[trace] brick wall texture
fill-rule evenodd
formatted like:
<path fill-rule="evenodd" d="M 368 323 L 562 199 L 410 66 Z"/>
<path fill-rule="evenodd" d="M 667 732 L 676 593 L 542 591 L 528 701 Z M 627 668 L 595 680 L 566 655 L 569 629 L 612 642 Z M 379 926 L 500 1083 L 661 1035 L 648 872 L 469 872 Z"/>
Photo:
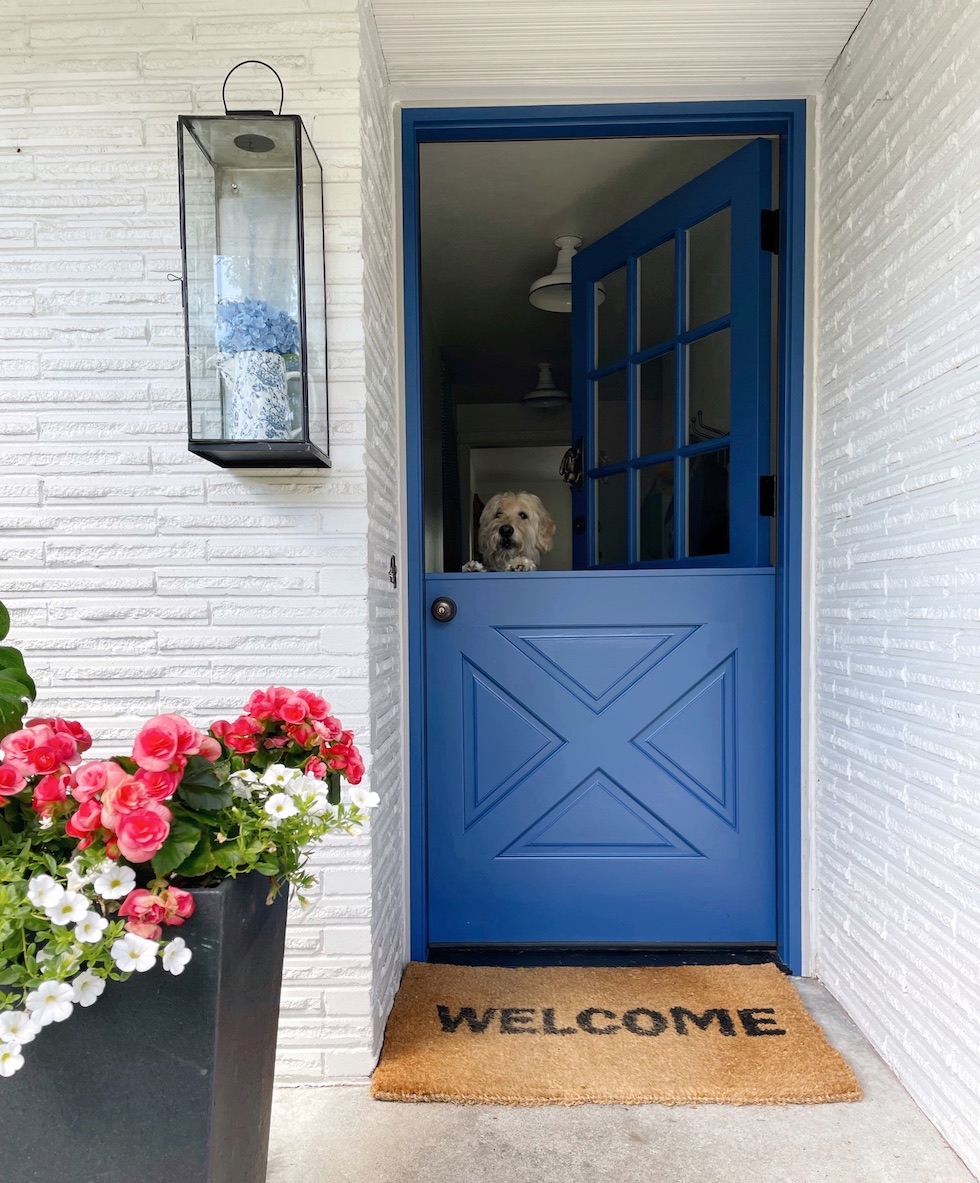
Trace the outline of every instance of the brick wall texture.
<path fill-rule="evenodd" d="M 369 60 L 361 61 L 362 26 L 357 0 L 171 0 L 165 5 L 127 0 L 5 0 L 0 28 L 4 47 L 0 91 L 0 594 L 11 607 L 14 631 L 40 687 L 37 709 L 84 719 L 104 754 L 124 747 L 143 718 L 173 710 L 202 725 L 236 710 L 252 687 L 273 682 L 321 690 L 363 742 L 373 786 L 385 800 L 377 819 L 379 839 L 332 839 L 315 855 L 320 887 L 307 911 L 292 910 L 282 1002 L 280 1078 L 284 1083 L 363 1078 L 372 1066 L 388 999 L 400 969 L 402 902 L 397 593 L 386 580 L 399 526 L 390 257 L 391 129 L 377 44 L 365 37 Z M 285 79 L 285 111 L 302 114 L 325 169 L 332 470 L 228 473 L 187 453 L 180 286 L 167 277 L 180 272 L 175 135 L 178 113 L 220 113 L 221 82 L 229 68 L 248 57 L 269 61 Z M 229 98 L 279 99 L 271 74 L 242 70 L 231 81 Z M 367 260 L 366 236 L 374 235 L 375 261 Z"/>
<path fill-rule="evenodd" d="M 824 86 L 819 137 L 819 308 L 816 468 L 816 969 L 975 1173 L 980 1174 L 980 566 L 980 118 L 980 7 L 968 0 L 875 0 Z"/>

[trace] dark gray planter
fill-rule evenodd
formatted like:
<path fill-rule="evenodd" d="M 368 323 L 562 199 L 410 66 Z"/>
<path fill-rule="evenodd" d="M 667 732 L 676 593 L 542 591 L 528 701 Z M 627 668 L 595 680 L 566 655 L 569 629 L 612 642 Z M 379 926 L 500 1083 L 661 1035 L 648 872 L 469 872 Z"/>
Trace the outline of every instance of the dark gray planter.
<path fill-rule="evenodd" d="M 13 1183 L 264 1183 L 266 1172 L 286 914 L 285 891 L 267 907 L 268 879 L 252 875 L 195 891 L 196 912 L 184 927 L 167 933 L 184 936 L 194 956 L 180 976 L 167 975 L 159 965 L 122 983 L 109 982 L 102 997 L 89 1009 L 76 1008 L 69 1020 L 48 1027 L 24 1049 L 25 1067 L 0 1085 L 0 1179 Z"/>

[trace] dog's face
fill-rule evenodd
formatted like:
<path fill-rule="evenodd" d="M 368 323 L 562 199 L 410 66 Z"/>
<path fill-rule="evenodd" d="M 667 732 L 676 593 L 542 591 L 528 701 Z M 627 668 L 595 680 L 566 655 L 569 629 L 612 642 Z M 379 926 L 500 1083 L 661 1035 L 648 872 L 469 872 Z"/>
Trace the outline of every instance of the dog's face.
<path fill-rule="evenodd" d="M 551 550 L 556 526 L 538 496 L 524 492 L 503 492 L 490 498 L 480 517 L 478 544 L 485 564 L 492 570 L 505 570 L 517 559 L 525 559 L 536 564 L 541 553 Z"/>

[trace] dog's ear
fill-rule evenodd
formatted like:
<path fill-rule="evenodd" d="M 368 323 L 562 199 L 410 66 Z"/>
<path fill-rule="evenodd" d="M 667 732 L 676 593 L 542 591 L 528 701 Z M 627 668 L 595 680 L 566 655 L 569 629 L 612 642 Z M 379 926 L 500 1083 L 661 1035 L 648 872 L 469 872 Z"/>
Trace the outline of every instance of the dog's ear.
<path fill-rule="evenodd" d="M 556 523 L 547 512 L 544 513 L 539 533 L 539 545 L 541 550 L 545 552 L 550 551 L 553 545 L 553 540 L 556 530 Z"/>

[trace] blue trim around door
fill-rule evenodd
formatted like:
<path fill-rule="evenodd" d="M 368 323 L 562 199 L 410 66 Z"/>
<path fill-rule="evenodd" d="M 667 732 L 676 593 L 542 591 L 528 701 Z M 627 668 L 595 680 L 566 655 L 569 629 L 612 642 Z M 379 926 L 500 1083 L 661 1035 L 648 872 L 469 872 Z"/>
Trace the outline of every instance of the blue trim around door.
<path fill-rule="evenodd" d="M 423 496 L 421 454 L 420 257 L 418 144 L 436 142 L 693 135 L 780 136 L 779 362 L 778 367 L 779 475 L 777 505 L 777 590 L 776 718 L 778 954 L 793 973 L 801 972 L 802 874 L 801 857 L 802 561 L 804 396 L 806 137 L 805 100 L 771 101 L 467 108 L 410 108 L 402 110 L 402 154 L 406 394 L 408 597 L 411 955 L 416 961 L 428 959 L 425 785 Z"/>

